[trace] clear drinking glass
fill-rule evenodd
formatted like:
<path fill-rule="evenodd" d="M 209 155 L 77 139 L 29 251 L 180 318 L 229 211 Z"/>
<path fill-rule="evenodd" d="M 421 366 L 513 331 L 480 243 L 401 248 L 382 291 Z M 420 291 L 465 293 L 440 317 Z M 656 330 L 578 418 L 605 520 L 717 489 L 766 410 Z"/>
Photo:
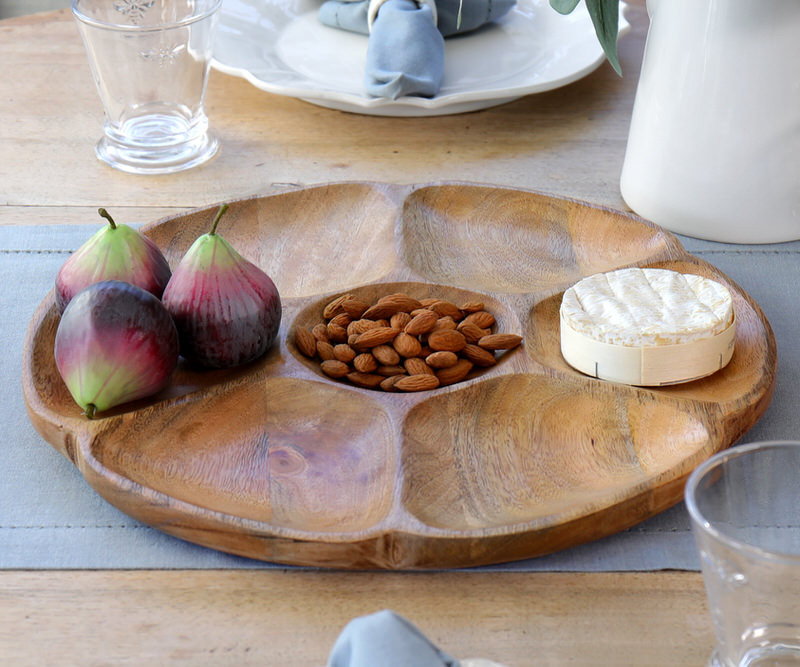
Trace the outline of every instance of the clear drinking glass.
<path fill-rule="evenodd" d="M 199 165 L 213 156 L 218 148 L 218 140 L 209 131 L 204 102 L 218 12 L 222 0 L 72 0 L 72 10 L 85 46 L 90 66 L 105 111 L 104 134 L 96 146 L 96 156 L 113 167 L 128 172 L 146 174 L 172 173 Z"/>
<path fill-rule="evenodd" d="M 687 482 L 685 496 L 698 549 L 717 642 L 709 663 L 713 667 L 800 665 L 800 442 L 780 441 L 738 446 L 715 455 L 696 469 Z"/>

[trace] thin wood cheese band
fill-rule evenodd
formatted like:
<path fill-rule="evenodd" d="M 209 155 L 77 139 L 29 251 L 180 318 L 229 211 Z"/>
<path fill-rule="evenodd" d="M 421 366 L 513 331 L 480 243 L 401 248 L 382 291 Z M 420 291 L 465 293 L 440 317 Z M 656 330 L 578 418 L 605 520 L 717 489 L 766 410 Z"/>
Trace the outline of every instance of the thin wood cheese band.
<path fill-rule="evenodd" d="M 618 271 L 590 276 L 565 292 L 560 311 L 561 349 L 564 359 L 578 371 L 600 379 L 640 386 L 657 386 L 691 381 L 714 373 L 726 365 L 733 356 L 736 326 L 730 294 L 724 286 L 703 277 L 658 269 L 624 269 Z"/>
<path fill-rule="evenodd" d="M 630 347 L 600 342 L 574 330 L 561 318 L 561 351 L 566 361 L 577 370 L 599 379 L 639 386 L 656 386 L 686 382 L 708 376 L 723 368 L 730 360 L 734 350 L 735 322 L 731 323 L 726 330 L 709 338 L 673 345 Z"/>

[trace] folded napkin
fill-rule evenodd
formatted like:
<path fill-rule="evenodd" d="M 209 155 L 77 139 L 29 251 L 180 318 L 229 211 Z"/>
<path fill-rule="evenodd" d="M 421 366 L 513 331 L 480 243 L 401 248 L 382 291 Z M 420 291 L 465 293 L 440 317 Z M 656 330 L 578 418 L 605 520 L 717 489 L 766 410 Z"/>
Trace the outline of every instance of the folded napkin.
<path fill-rule="evenodd" d="M 330 26 L 369 35 L 364 80 L 367 93 L 372 96 L 394 99 L 408 95 L 430 97 L 436 95 L 441 87 L 444 69 L 444 38 L 468 33 L 505 15 L 515 4 L 516 0 L 410 0 L 409 0 L 327 0 L 321 5 L 318 16 L 320 21 Z"/>
<path fill-rule="evenodd" d="M 357 618 L 349 622 L 340 635 L 333 648 L 328 663 L 328 667 L 460 667 L 460 662 L 444 653 L 435 646 L 412 624 L 406 619 L 390 610 L 384 610 L 373 614 Z"/>

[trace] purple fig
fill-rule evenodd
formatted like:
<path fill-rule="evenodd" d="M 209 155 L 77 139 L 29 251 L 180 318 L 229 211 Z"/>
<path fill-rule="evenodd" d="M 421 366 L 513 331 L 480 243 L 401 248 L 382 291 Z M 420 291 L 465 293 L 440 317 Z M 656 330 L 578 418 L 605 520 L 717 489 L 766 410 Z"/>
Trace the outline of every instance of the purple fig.
<path fill-rule="evenodd" d="M 277 335 L 282 313 L 279 293 L 274 283 L 264 271 L 243 257 L 223 238 L 216 233 L 218 223 L 228 206 L 223 204 L 215 217 L 211 231 L 197 238 L 175 269 L 163 295 L 163 302 L 175 321 L 179 333 L 181 353 L 191 364 L 209 368 L 229 368 L 249 362 L 263 355 L 273 344 Z"/>
<path fill-rule="evenodd" d="M 89 418 L 111 407 L 154 394 L 165 386 L 178 361 L 179 347 L 177 331 L 170 315 L 157 298 L 141 288 L 121 281 L 103 281 L 91 285 L 75 295 L 64 311 L 56 332 L 54 351 L 57 368 L 72 396 Z"/>
<path fill-rule="evenodd" d="M 100 207 L 99 214 L 109 222 L 73 253 L 61 268 L 56 278 L 55 291 L 57 305 L 62 312 L 74 295 L 91 284 L 105 280 L 120 280 L 139 286 L 160 298 L 171 275 L 169 265 L 158 247 L 153 241 L 127 225 L 117 225 L 105 209 Z"/>

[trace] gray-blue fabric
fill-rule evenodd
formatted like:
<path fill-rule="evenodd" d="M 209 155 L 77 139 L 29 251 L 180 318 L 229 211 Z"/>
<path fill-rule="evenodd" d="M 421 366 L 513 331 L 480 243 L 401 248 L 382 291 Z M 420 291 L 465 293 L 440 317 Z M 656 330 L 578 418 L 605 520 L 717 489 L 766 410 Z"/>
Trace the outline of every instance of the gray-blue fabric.
<path fill-rule="evenodd" d="M 122 513 L 98 495 L 71 461 L 54 450 L 35 429 L 27 415 L 21 385 L 24 340 L 33 312 L 51 288 L 61 264 L 98 229 L 95 223 L 84 225 L 0 225 L 0 284 L 13 285 L 14 289 L 0 290 L 0 312 L 4 317 L 0 332 L 0 348 L 8 352 L 0 357 L 0 385 L 6 388 L 0 410 L 5 445 L 0 470 L 0 570 L 99 569 L 300 569 L 285 565 L 242 558 L 175 538 Z M 797 388 L 800 377 L 800 338 L 797 334 L 797 315 L 800 305 L 797 277 L 800 272 L 800 242 L 763 245 L 723 244 L 678 237 L 689 252 L 715 265 L 748 293 L 764 311 L 774 331 L 778 349 L 778 369 L 774 397 L 765 416 L 743 436 L 742 441 L 785 439 L 800 433 L 800 412 L 797 408 Z M 589 572 L 676 569 L 699 571 L 700 565 L 685 506 L 681 503 L 623 532 L 546 556 L 476 568 L 483 572 Z"/>
<path fill-rule="evenodd" d="M 369 0 L 350 2 L 346 0 L 327 0 L 320 8 L 318 16 L 321 23 L 337 28 L 369 35 L 364 79 L 366 92 L 372 96 L 393 99 L 407 95 L 427 97 L 435 96 L 441 88 L 444 70 L 444 38 L 471 32 L 505 15 L 515 4 L 517 0 L 465 0 L 461 6 L 460 0 L 437 0 L 438 23 L 434 18 L 430 7 L 412 0 L 388 0 L 380 7 L 370 34 L 367 19 Z M 461 15 L 459 24 L 459 7 Z"/>
<path fill-rule="evenodd" d="M 381 7 L 375 20 L 368 42 L 364 82 L 367 93 L 372 96 L 393 99 L 408 95 L 427 97 L 435 96 L 441 87 L 444 70 L 444 38 L 435 25 L 430 7 L 426 5 L 418 6 L 414 0 L 390 0 Z"/>
<path fill-rule="evenodd" d="M 413 624 L 403 617 L 390 610 L 384 610 L 373 614 L 356 618 L 348 623 L 338 638 L 330 654 L 328 667 L 438 667 L 459 667 L 459 661 L 447 655 L 430 642 Z"/>

